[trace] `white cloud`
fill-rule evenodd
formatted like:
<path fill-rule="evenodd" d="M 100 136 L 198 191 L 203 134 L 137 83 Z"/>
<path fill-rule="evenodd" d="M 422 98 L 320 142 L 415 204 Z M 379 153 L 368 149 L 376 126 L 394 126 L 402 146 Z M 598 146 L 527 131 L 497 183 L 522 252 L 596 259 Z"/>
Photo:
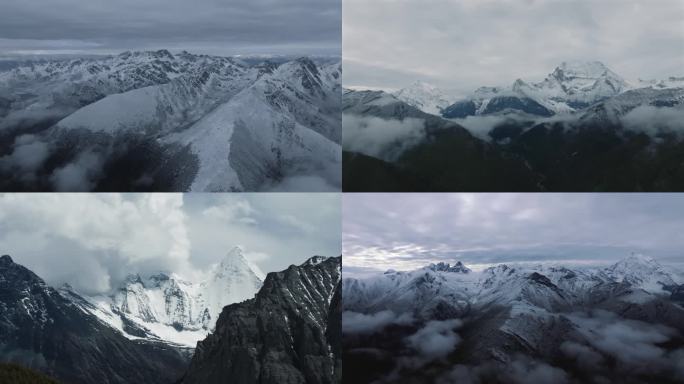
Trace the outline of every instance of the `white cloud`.
<path fill-rule="evenodd" d="M 174 272 L 193 279 L 219 260 L 234 246 L 241 246 L 249 260 L 267 272 L 285 269 L 291 264 L 299 264 L 313 255 L 336 256 L 340 254 L 340 198 L 337 194 L 94 194 L 59 193 L 55 194 L 0 194 L 0 254 L 10 254 L 17 263 L 23 264 L 54 286 L 68 282 L 85 293 L 102 293 L 114 288 L 130 273 L 150 274 L 161 271 Z"/>
<path fill-rule="evenodd" d="M 408 118 L 402 120 L 367 117 L 349 114 L 343 114 L 343 146 L 345 150 L 355 151 L 389 161 L 393 160 L 407 149 L 420 142 L 425 137 L 425 123 L 424 119 Z"/>

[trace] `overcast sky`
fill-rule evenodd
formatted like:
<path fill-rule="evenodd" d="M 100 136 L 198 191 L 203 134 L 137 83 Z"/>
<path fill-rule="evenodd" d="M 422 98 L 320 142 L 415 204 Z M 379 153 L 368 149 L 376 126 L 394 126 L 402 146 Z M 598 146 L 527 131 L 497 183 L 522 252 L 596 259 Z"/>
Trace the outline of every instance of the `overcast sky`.
<path fill-rule="evenodd" d="M 341 0 L 228 0 L 88 0 L 3 0 L 0 15 L 0 54 L 35 53 L 116 53 L 126 50 L 160 49 L 185 50 L 196 53 L 231 54 L 340 54 L 341 38 Z"/>
<path fill-rule="evenodd" d="M 159 271 L 175 272 L 192 279 L 221 259 L 234 246 L 241 245 L 247 258 L 266 272 L 283 270 L 292 264 L 300 264 L 313 255 L 338 256 L 341 252 L 341 203 L 339 194 L 313 193 L 223 194 L 4 194 L 0 195 L 0 254 L 10 254 L 17 263 L 24 264 L 55 287 L 66 282 L 87 293 L 107 292 L 130 273 L 150 274 Z"/>
<path fill-rule="evenodd" d="M 439 261 L 452 262 L 460 260 L 469 265 L 484 266 L 504 262 L 539 262 L 558 261 L 575 264 L 607 264 L 628 256 L 633 252 L 642 253 L 668 263 L 684 262 L 684 194 L 486 194 L 343 194 L 343 250 L 345 271 L 359 272 L 361 268 L 409 270 Z"/>
<path fill-rule="evenodd" d="M 343 22 L 344 86 L 389 89 L 402 88 L 417 80 L 426 81 L 460 93 L 469 92 L 480 86 L 493 85 L 508 85 L 518 78 L 534 81 L 541 80 L 563 61 L 599 60 L 627 79 L 684 76 L 684 0 L 426 0 L 343 0 Z"/>

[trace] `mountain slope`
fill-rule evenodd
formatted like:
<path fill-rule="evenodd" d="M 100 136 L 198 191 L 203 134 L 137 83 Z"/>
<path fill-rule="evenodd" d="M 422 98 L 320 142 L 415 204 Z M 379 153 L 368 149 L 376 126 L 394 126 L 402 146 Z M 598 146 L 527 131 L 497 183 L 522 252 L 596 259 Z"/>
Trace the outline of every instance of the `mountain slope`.
<path fill-rule="evenodd" d="M 333 188 L 340 184 L 339 164 L 341 160 L 340 86 L 341 66 L 339 62 L 301 58 L 280 63 L 260 59 L 254 63 L 232 58 L 193 55 L 186 53 L 175 55 L 162 51 L 153 53 L 130 53 L 108 58 L 49 63 L 32 70 L 22 67 L 0 74 L 0 82 L 6 85 L 7 96 L 0 92 L 0 99 L 7 129 L 0 129 L 0 155 L 5 155 L 6 166 L 0 163 L 0 171 L 10 172 L 4 183 L 11 183 L 11 189 L 160 190 L 236 191 L 269 188 L 290 177 L 299 176 L 319 177 Z M 47 151 L 46 155 L 28 168 L 17 163 L 18 137 L 25 133 Z M 60 183 L 62 171 L 75 168 L 81 173 L 84 182 L 74 185 Z M 92 95 L 72 87 L 92 87 Z M 28 96 L 21 102 L 16 97 L 23 92 Z M 83 156 L 90 158 L 87 166 L 83 166 Z M 128 161 L 139 164 L 132 170 Z M 20 173 L 30 171 L 30 177 Z"/>
<path fill-rule="evenodd" d="M 178 379 L 187 363 L 187 357 L 183 352 L 159 343 L 137 342 L 129 340 L 94 316 L 87 314 L 29 270 L 13 262 L 8 255 L 0 257 L 0 354 L 0 360 L 8 362 L 14 362 L 45 373 L 60 380 L 71 383 L 129 383 L 133 382 L 166 383 Z"/>
<path fill-rule="evenodd" d="M 199 343 L 189 369 L 181 383 L 220 383 L 229 378 L 241 383 L 273 384 L 278 383 L 338 383 L 341 376 L 341 359 L 339 349 L 341 341 L 339 312 L 341 304 L 340 285 L 341 257 L 328 258 L 316 256 L 299 266 L 291 266 L 287 270 L 268 274 L 263 286 L 254 299 L 225 307 L 217 323 L 215 332 Z"/>

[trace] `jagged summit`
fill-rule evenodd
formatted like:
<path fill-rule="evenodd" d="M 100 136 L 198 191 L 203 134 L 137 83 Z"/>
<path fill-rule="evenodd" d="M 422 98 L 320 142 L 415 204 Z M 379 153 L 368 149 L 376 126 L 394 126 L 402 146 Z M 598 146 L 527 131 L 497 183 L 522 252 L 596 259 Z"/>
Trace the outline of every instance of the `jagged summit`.
<path fill-rule="evenodd" d="M 317 265 L 329 259 L 329 257 L 325 256 L 320 256 L 316 255 L 308 259 L 303 263 L 300 265 L 303 266 Z"/>
<path fill-rule="evenodd" d="M 5 255 L 0 256 L 0 262 L 5 263 L 13 263 L 13 261 L 11 257 L 9 255 L 5 254 Z"/>
<path fill-rule="evenodd" d="M 589 78 L 596 78 L 604 75 L 607 73 L 613 73 L 606 65 L 599 61 L 564 61 L 552 72 L 552 76 L 562 79 L 569 79 L 578 77 Z"/>
<path fill-rule="evenodd" d="M 403 101 L 412 106 L 416 107 L 424 112 L 436 115 L 440 115 L 442 110 L 448 106 L 450 102 L 444 92 L 433 85 L 423 81 L 417 80 L 409 86 L 398 91 L 393 95 L 398 99 Z"/>
<path fill-rule="evenodd" d="M 452 265 L 448 263 L 441 262 L 437 263 L 432 263 L 425 268 L 437 272 L 442 272 L 465 273 L 470 273 L 471 269 L 467 268 L 462 262 L 458 261 Z"/>

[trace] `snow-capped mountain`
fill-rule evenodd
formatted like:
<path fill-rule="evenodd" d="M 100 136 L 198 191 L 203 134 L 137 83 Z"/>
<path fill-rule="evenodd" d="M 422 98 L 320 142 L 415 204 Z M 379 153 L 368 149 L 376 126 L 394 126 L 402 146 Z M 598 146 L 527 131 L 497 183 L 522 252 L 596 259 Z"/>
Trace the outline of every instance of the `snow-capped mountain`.
<path fill-rule="evenodd" d="M 0 257 L 0 361 L 20 364 L 47 374 L 63 382 L 82 384 L 98 383 L 113 384 L 146 383 L 162 384 L 176 381 L 185 369 L 190 358 L 187 348 L 179 348 L 150 340 L 130 340 L 89 312 L 82 310 L 79 301 L 74 301 L 75 295 L 66 296 L 59 290 L 52 288 L 30 270 L 14 262 L 9 255 Z"/>
<path fill-rule="evenodd" d="M 113 294 L 88 297 L 74 292 L 68 287 L 61 288 L 64 294 L 74 297 L 84 311 L 95 315 L 130 339 L 141 339 L 157 340 L 189 347 L 193 347 L 214 328 L 216 321 L 224 306 L 252 298 L 262 285 L 264 274 L 246 260 L 240 248 L 235 247 L 218 263 L 211 267 L 205 278 L 198 282 L 188 281 L 172 273 L 158 273 L 144 278 L 138 275 L 131 275 Z"/>
<path fill-rule="evenodd" d="M 444 263 L 434 264 L 412 271 L 388 271 L 381 275 L 365 279 L 345 278 L 343 284 L 344 305 L 347 310 L 369 312 L 387 309 L 402 313 L 408 311 L 428 319 L 438 311 L 462 314 L 476 307 L 483 308 L 493 305 L 520 305 L 530 308 L 541 308 L 548 311 L 591 300 L 598 292 L 621 284 L 631 292 L 638 291 L 655 298 L 661 296 L 670 297 L 673 288 L 684 283 L 684 278 L 679 271 L 662 265 L 650 257 L 639 255 L 633 255 L 605 268 L 575 268 L 560 266 L 541 265 L 535 266 L 502 264 L 488 268 L 480 272 L 474 272 L 458 262 L 452 266 Z"/>
<path fill-rule="evenodd" d="M 442 110 L 451 104 L 450 98 L 446 94 L 445 92 L 430 84 L 420 81 L 416 81 L 408 87 L 403 88 L 393 94 L 399 99 L 412 106 L 416 107 L 424 112 L 440 116 L 442 112 Z"/>
<path fill-rule="evenodd" d="M 212 191 L 256 190 L 270 186 L 291 175 L 320 177 L 333 186 L 340 185 L 339 165 L 341 158 L 340 84 L 341 68 L 339 61 L 323 60 L 317 62 L 304 57 L 282 63 L 260 60 L 248 62 L 240 59 L 159 51 L 126 53 L 117 56 L 95 59 L 83 59 L 31 64 L 0 73 L 0 128 L 15 129 L 17 137 L 28 131 L 48 146 L 50 155 L 36 168 L 50 178 L 61 168 L 79 164 L 84 153 L 94 155 L 103 168 L 120 158 L 141 157 L 139 153 L 117 154 L 123 148 L 130 151 L 142 143 L 146 159 L 140 165 L 141 175 L 132 175 L 134 188 L 141 180 L 161 185 L 152 189 Z M 85 174 L 98 175 L 90 184 L 107 183 L 107 175 L 104 169 L 90 169 Z M 51 164 L 59 153 L 69 161 Z M 150 155 L 150 148 L 157 152 Z"/>
<path fill-rule="evenodd" d="M 641 81 L 629 82 L 608 68 L 602 62 L 563 62 L 541 82 L 533 83 L 518 79 L 509 87 L 483 87 L 478 89 L 469 97 L 444 108 L 442 115 L 448 118 L 461 118 L 474 115 L 503 114 L 512 112 L 538 116 L 551 116 L 555 114 L 576 112 L 629 91 L 639 89 L 668 89 L 681 87 L 683 83 L 677 78 L 671 78 L 666 81 Z"/>

